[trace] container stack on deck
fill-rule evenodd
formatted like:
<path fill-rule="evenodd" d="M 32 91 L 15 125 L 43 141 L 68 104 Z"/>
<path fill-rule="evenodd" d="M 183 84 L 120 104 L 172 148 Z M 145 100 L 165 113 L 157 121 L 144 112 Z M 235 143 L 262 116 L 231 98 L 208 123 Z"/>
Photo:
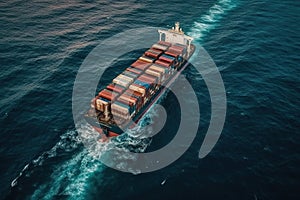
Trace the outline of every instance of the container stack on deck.
<path fill-rule="evenodd" d="M 113 79 L 113 81 L 104 89 L 99 92 L 99 93 L 92 101 L 91 107 L 96 110 L 100 121 L 116 123 L 114 122 L 122 123 L 130 119 L 141 110 L 146 103 L 150 100 L 159 89 L 161 84 L 168 79 L 181 64 L 186 53 L 186 46 L 178 44 L 172 44 L 164 41 L 160 41 L 155 44 L 149 49 L 136 61 L 129 67 L 119 75 Z"/>

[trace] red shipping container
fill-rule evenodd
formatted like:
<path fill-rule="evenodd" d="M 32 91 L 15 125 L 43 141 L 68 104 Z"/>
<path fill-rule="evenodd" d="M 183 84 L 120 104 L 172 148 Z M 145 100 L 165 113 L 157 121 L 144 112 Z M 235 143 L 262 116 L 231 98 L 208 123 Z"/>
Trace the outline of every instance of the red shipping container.
<path fill-rule="evenodd" d="M 150 64 L 150 63 L 144 61 L 138 60 L 136 61 L 132 64 L 131 65 L 132 67 L 140 69 L 144 71 Z"/>
<path fill-rule="evenodd" d="M 113 84 L 109 84 L 107 87 L 107 89 L 108 89 L 115 92 L 119 93 L 119 94 L 123 93 L 124 89 L 121 87 Z"/>
<path fill-rule="evenodd" d="M 130 67 L 125 70 L 132 72 L 136 74 L 141 74 L 142 72 L 143 71 L 135 68 Z"/>
<path fill-rule="evenodd" d="M 101 97 L 105 98 L 111 101 L 114 101 L 118 95 L 118 93 L 112 92 L 111 92 L 108 90 L 105 89 L 101 91 L 98 96 Z"/>
<path fill-rule="evenodd" d="M 155 63 L 156 64 L 166 67 L 170 68 L 169 67 L 172 65 L 170 63 L 166 63 L 166 62 L 160 60 L 156 60 Z"/>
<path fill-rule="evenodd" d="M 162 45 L 170 47 L 172 44 L 168 42 L 164 41 L 159 41 L 158 43 Z"/>
<path fill-rule="evenodd" d="M 180 53 L 172 51 L 169 51 L 169 50 L 165 52 L 165 54 L 175 57 L 176 58 L 179 54 L 180 56 Z"/>
<path fill-rule="evenodd" d="M 147 51 L 143 54 L 146 56 L 157 59 L 159 55 L 160 54 L 155 54 L 149 51 Z"/>
<path fill-rule="evenodd" d="M 151 47 L 148 51 L 152 52 L 156 54 L 160 54 L 164 52 L 161 50 L 156 49 L 152 48 Z"/>
<path fill-rule="evenodd" d="M 159 60 L 169 63 L 172 63 L 173 61 L 171 59 L 161 56 L 160 55 Z"/>

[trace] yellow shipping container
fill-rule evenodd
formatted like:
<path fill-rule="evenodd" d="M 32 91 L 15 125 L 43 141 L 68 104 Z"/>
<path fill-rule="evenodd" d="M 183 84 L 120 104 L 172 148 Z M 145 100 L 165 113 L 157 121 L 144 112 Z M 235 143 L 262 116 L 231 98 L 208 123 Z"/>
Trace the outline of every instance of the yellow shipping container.
<path fill-rule="evenodd" d="M 153 60 L 149 59 L 145 57 L 139 57 L 139 61 L 140 60 L 150 63 L 153 63 Z"/>

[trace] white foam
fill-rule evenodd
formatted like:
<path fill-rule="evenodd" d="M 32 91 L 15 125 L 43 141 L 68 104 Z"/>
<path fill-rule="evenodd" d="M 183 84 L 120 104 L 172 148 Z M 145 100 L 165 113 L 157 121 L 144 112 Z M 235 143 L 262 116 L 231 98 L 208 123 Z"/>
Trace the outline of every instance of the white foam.
<path fill-rule="evenodd" d="M 232 0 L 219 0 L 216 4 L 211 7 L 205 15 L 201 16 L 199 20 L 195 22 L 191 30 L 188 34 L 189 35 L 195 38 L 196 41 L 200 41 L 203 40 L 204 36 L 217 26 L 219 22 L 224 16 L 224 15 L 235 7 L 236 7 L 236 2 Z"/>
<path fill-rule="evenodd" d="M 112 148 L 120 148 L 125 151 L 129 151 L 125 146 L 132 145 L 137 146 L 137 150 L 143 152 L 149 144 L 149 142 L 143 140 L 139 137 L 132 137 L 127 133 L 124 134 L 122 140 L 112 140 L 104 143 L 100 142 L 97 142 L 99 138 L 99 134 L 90 126 L 85 124 L 77 131 L 81 134 L 77 136 L 74 131 L 67 132 L 61 136 L 61 140 L 50 150 L 44 153 L 32 162 L 36 165 L 42 165 L 46 158 L 45 153 L 50 157 L 56 156 L 57 152 L 57 149 L 67 150 L 72 147 L 77 148 L 78 144 L 84 143 L 85 148 L 80 152 L 75 154 L 68 160 L 58 166 L 51 174 L 51 180 L 39 186 L 37 190 L 33 193 L 32 199 L 52 199 L 60 195 L 69 197 L 71 199 L 83 199 L 84 194 L 89 183 L 88 179 L 93 176 L 95 172 L 100 172 L 107 167 L 99 161 L 101 157 Z M 149 112 L 139 123 L 134 130 L 130 130 L 131 133 L 141 131 L 142 127 L 147 119 L 151 118 L 152 112 Z M 117 160 L 127 159 L 134 160 L 134 157 L 123 157 L 127 154 L 119 154 Z M 118 167 L 125 168 L 124 163 L 120 162 Z M 68 138 L 73 142 L 67 144 Z M 133 175 L 139 172 L 132 171 Z"/>

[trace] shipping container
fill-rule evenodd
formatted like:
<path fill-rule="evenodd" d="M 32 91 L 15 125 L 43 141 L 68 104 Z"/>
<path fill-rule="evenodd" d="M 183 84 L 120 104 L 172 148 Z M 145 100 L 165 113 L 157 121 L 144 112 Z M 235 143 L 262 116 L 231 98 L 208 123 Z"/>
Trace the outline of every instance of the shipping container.
<path fill-rule="evenodd" d="M 184 52 L 183 49 L 179 48 L 176 48 L 172 46 L 173 47 L 171 47 L 167 50 L 173 52 L 180 54 L 182 54 Z"/>
<path fill-rule="evenodd" d="M 146 90 L 147 91 L 151 86 L 151 84 L 148 80 L 146 83 L 146 80 L 141 80 L 140 76 L 137 80 L 135 80 L 134 84 L 144 87 Z"/>
<path fill-rule="evenodd" d="M 172 60 L 173 60 L 177 59 L 173 56 L 165 54 L 161 55 Z"/>
<path fill-rule="evenodd" d="M 149 63 L 144 61 L 138 60 L 136 61 L 132 64 L 130 65 L 133 67 L 139 69 L 143 71 L 146 69 L 148 69 L 146 68 L 152 64 Z"/>
<path fill-rule="evenodd" d="M 135 73 L 134 73 L 126 70 L 121 73 L 124 75 L 130 77 L 134 79 L 136 79 L 139 75 Z"/>
<path fill-rule="evenodd" d="M 166 51 L 168 48 L 169 47 L 158 44 L 155 44 L 151 46 L 153 47 L 152 48 L 164 51 Z"/>
<path fill-rule="evenodd" d="M 131 105 L 136 105 L 137 101 L 137 99 L 133 97 L 129 96 L 125 94 L 121 94 L 123 95 L 120 95 L 118 99 L 121 99 L 127 101 L 125 102 L 129 102 L 133 104 Z"/>
<path fill-rule="evenodd" d="M 120 111 L 124 113 L 122 114 L 127 114 L 127 112 L 130 116 L 135 110 L 135 104 L 134 104 L 123 99 L 119 99 L 113 103 L 111 107 L 112 107 L 112 112 L 114 115 L 113 111 L 118 111 L 116 112 Z M 121 109 L 124 108 L 126 109 Z"/>
<path fill-rule="evenodd" d="M 124 116 L 129 117 L 130 113 L 130 106 L 126 105 L 125 104 L 118 101 L 115 101 L 111 106 L 112 113 L 114 117 L 117 116 L 123 115 Z"/>
<path fill-rule="evenodd" d="M 141 70 L 133 67 L 129 67 L 125 69 L 127 70 L 125 71 L 128 71 L 139 75 L 140 74 L 144 71 Z"/>
<path fill-rule="evenodd" d="M 170 68 L 169 67 L 171 66 L 171 63 L 168 63 L 160 60 L 156 60 L 155 63 L 156 64 L 166 67 Z"/>
<path fill-rule="evenodd" d="M 151 48 L 152 49 L 148 49 L 144 54 L 145 55 L 152 58 L 157 59 L 163 52 L 163 51 Z"/>
<path fill-rule="evenodd" d="M 157 77 L 157 82 L 160 83 L 161 82 L 162 74 L 161 72 L 153 70 L 148 68 L 145 72 L 146 73 L 153 76 Z"/>
<path fill-rule="evenodd" d="M 111 104 L 107 102 L 102 99 L 96 99 L 96 109 L 102 112 L 109 112 L 109 106 Z"/>
<path fill-rule="evenodd" d="M 141 56 L 140 58 L 139 56 L 139 60 L 144 61 L 149 63 L 153 63 L 155 59 L 145 56 Z"/>
<path fill-rule="evenodd" d="M 177 49 L 181 51 L 187 48 L 184 46 L 183 46 L 174 45 L 169 48 L 173 49 Z"/>
<path fill-rule="evenodd" d="M 121 74 L 116 77 L 118 78 L 129 81 L 131 83 L 132 83 L 134 79 L 128 76 Z"/>
<path fill-rule="evenodd" d="M 167 74 L 168 72 L 168 68 L 160 66 L 156 64 L 151 65 L 148 69 L 150 69 L 154 70 L 159 71 L 164 74 Z"/>
<path fill-rule="evenodd" d="M 171 63 L 173 63 L 173 60 L 164 56 L 160 56 L 159 59 L 160 60 L 164 62 Z"/>
<path fill-rule="evenodd" d="M 153 53 L 156 54 L 161 54 L 165 51 L 162 50 L 151 48 L 149 49 L 148 50 L 148 51 Z"/>
<path fill-rule="evenodd" d="M 160 54 L 156 54 L 150 51 L 146 51 L 144 54 L 145 56 L 150 57 L 156 59 L 158 58 Z"/>
<path fill-rule="evenodd" d="M 144 79 L 148 81 L 148 82 L 152 84 L 156 84 L 157 82 L 157 77 L 156 77 L 152 75 L 146 74 L 142 74 L 144 75 L 139 76 L 137 80 L 140 79 Z"/>
<path fill-rule="evenodd" d="M 129 90 L 130 89 L 134 91 L 136 91 L 142 94 L 143 98 L 145 96 L 146 92 L 146 88 L 142 86 L 136 84 L 132 84 L 129 86 Z"/>
<path fill-rule="evenodd" d="M 169 50 L 164 53 L 167 55 L 168 55 L 172 56 L 176 58 L 180 55 L 180 52 L 176 52 L 171 50 Z"/>
<path fill-rule="evenodd" d="M 158 44 L 159 44 L 170 47 L 172 44 L 169 42 L 163 41 L 159 41 Z"/>
<path fill-rule="evenodd" d="M 124 88 L 113 83 L 112 83 L 108 85 L 107 88 L 109 90 L 116 92 L 120 94 L 124 92 Z"/>
<path fill-rule="evenodd" d="M 120 85 L 126 88 L 128 88 L 128 87 L 131 83 L 127 80 L 123 79 L 116 77 L 118 78 L 113 79 L 113 83 Z"/>
<path fill-rule="evenodd" d="M 115 92 L 109 91 L 111 90 L 104 89 L 103 90 L 99 92 L 98 96 L 109 100 L 109 101 L 113 101 L 117 98 L 119 94 Z"/>
<path fill-rule="evenodd" d="M 133 97 L 137 99 L 137 109 L 140 108 L 140 107 L 143 103 L 143 97 L 142 93 L 129 89 L 128 89 L 123 93 L 126 94 L 128 96 Z"/>

